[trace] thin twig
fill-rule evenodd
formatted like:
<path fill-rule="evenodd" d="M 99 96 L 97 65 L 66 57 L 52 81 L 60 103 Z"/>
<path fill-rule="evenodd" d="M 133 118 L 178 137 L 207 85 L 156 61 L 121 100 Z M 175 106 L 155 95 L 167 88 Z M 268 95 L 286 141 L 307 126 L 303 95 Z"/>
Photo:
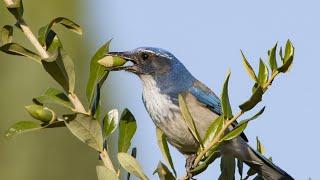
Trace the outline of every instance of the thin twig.
<path fill-rule="evenodd" d="M 27 24 L 25 20 L 21 17 L 22 18 L 17 19 L 19 27 L 21 27 L 21 29 L 22 31 L 29 40 L 31 43 L 35 48 L 43 60 L 44 59 L 49 58 L 49 54 L 47 52 L 41 45 L 36 37 L 33 33 L 30 28 Z M 69 93 L 68 97 L 69 99 L 72 103 L 74 107 L 74 111 L 79 113 L 88 114 L 85 109 L 83 105 L 79 99 L 76 94 L 73 94 Z M 4 0 L 4 1 L 7 6 L 13 5 L 15 1 L 11 0 Z"/>
<path fill-rule="evenodd" d="M 103 162 L 104 166 L 111 170 L 116 174 L 117 174 L 117 173 L 108 154 L 109 153 L 105 150 L 107 149 L 103 149 L 103 150 L 104 151 L 100 152 L 100 156 Z"/>
<path fill-rule="evenodd" d="M 197 157 L 194 162 L 194 167 L 196 167 L 201 160 L 204 155 L 214 146 L 218 143 L 219 143 L 219 142 L 223 135 L 230 125 L 240 117 L 244 112 L 242 110 L 238 112 L 232 119 L 228 120 L 221 130 L 214 138 L 212 142 L 202 151 L 201 151 Z"/>
<path fill-rule="evenodd" d="M 49 58 L 49 54 L 46 51 L 41 45 L 38 40 L 32 32 L 30 28 L 29 28 L 23 18 L 20 18 L 22 19 L 18 22 L 23 32 L 29 40 L 31 43 L 35 48 L 43 60 L 44 59 Z"/>

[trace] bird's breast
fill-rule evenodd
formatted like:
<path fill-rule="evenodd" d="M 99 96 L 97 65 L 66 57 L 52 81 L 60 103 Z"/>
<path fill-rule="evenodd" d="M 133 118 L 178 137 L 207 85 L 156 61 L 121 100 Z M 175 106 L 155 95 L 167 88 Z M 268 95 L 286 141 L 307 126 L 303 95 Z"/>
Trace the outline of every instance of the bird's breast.
<path fill-rule="evenodd" d="M 197 149 L 198 145 L 189 130 L 180 112 L 179 106 L 173 103 L 171 99 L 168 95 L 161 92 L 156 83 L 151 77 L 145 77 L 141 78 L 143 83 L 143 98 L 144 104 L 151 118 L 156 126 L 161 129 L 168 138 L 169 142 L 174 146 L 180 150 L 180 151 L 185 153 L 192 152 Z"/>

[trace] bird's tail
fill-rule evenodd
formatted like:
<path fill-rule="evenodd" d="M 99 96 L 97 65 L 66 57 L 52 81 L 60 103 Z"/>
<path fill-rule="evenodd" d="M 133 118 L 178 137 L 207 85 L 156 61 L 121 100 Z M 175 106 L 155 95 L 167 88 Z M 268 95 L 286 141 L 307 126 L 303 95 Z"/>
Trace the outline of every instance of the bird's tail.
<path fill-rule="evenodd" d="M 248 145 L 248 149 L 250 156 L 250 158 L 243 161 L 247 164 L 247 165 L 254 169 L 257 173 L 261 175 L 263 179 L 270 180 L 291 180 L 295 179 L 293 178 L 287 173 L 283 170 L 274 164 L 268 159 L 261 154 L 250 147 Z"/>

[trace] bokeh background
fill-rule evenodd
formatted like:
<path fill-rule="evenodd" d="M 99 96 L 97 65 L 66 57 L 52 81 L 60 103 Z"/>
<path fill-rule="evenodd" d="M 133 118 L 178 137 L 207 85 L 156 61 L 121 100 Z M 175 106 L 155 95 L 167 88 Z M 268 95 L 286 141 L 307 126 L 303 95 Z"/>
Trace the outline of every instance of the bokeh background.
<path fill-rule="evenodd" d="M 259 136 L 267 151 L 267 155 L 273 157 L 274 162 L 297 179 L 320 179 L 318 171 L 320 158 L 317 154 L 320 146 L 318 128 L 320 124 L 317 117 L 320 87 L 318 78 L 320 29 L 319 21 L 320 13 L 318 9 L 320 3 L 315 0 L 300 1 L 296 0 L 242 1 L 178 1 L 165 0 L 157 1 L 140 0 L 130 1 L 120 0 L 114 1 L 108 0 L 74 1 L 52 0 L 38 1 L 25 1 L 25 16 L 34 32 L 53 18 L 59 16 L 69 17 L 79 23 L 84 28 L 84 35 L 80 37 L 70 32 L 65 32 L 61 27 L 56 29 L 64 43 L 66 49 L 74 60 L 77 74 L 77 88 L 82 100 L 87 76 L 90 57 L 98 47 L 108 39 L 113 38 L 112 49 L 118 51 L 131 49 L 141 46 L 152 46 L 165 48 L 175 54 L 195 76 L 219 94 L 228 68 L 232 71 L 230 83 L 230 95 L 234 109 L 249 96 L 252 83 L 242 66 L 240 48 L 257 68 L 259 56 L 266 59 L 266 50 L 270 48 L 277 42 L 282 45 L 290 38 L 296 47 L 296 53 L 294 65 L 289 74 L 279 77 L 265 96 L 260 106 L 266 105 L 267 109 L 261 118 L 253 122 L 246 131 L 251 144 L 255 147 L 255 137 Z M 0 136 L 0 179 L 20 180 L 61 179 L 75 179 L 79 180 L 96 179 L 95 168 L 98 154 L 72 136 L 66 129 L 61 128 L 30 133 L 19 136 L 9 141 Z M 13 57 L 0 53 L 0 130 L 2 134 L 7 127 L 17 120 L 27 120 L 30 119 L 22 107 L 31 103 L 31 98 L 43 93 L 48 87 L 57 86 L 38 64 L 20 57 Z M 138 158 L 147 174 L 153 179 L 152 173 L 159 160 L 163 160 L 157 147 L 154 126 L 143 106 L 141 99 L 142 88 L 138 78 L 128 73 L 117 72 L 111 74 L 104 86 L 104 98 L 105 110 L 112 108 L 129 108 L 138 120 L 138 130 L 132 144 L 138 148 Z M 173 157 L 179 176 L 184 174 L 184 157 L 171 147 Z M 14 20 L 5 9 L 3 1 L 0 5 L 0 25 L 9 24 Z M 219 174 L 217 163 L 197 178 L 202 179 L 215 179 Z M 16 33 L 15 39 L 28 47 L 32 48 L 20 33 Z"/>

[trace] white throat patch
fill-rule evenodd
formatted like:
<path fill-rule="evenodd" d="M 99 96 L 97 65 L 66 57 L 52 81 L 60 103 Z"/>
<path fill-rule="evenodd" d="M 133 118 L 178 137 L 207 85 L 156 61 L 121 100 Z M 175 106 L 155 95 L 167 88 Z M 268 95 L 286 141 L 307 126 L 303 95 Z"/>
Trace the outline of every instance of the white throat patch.
<path fill-rule="evenodd" d="M 174 112 L 179 111 L 179 107 L 173 104 L 169 97 L 167 95 L 163 94 L 160 93 L 160 89 L 157 87 L 156 82 L 150 75 L 141 75 L 141 79 L 143 84 L 143 98 L 146 108 L 150 115 L 153 121 L 157 124 L 164 121 L 168 121 L 173 120 L 174 116 Z"/>

